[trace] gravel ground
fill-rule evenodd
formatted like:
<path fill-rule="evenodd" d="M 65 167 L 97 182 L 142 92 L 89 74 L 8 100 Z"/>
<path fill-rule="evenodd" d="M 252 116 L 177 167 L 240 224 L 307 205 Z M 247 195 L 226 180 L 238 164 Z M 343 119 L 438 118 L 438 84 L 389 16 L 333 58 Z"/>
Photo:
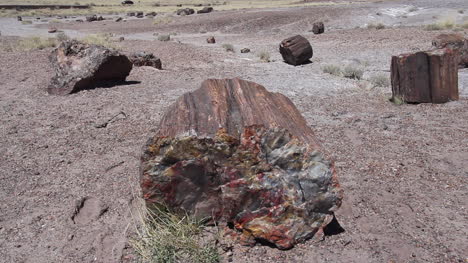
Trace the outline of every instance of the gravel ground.
<path fill-rule="evenodd" d="M 153 25 L 150 20 L 133 20 L 125 22 L 61 23 L 60 27 L 79 34 L 110 32 L 127 39 L 120 43 L 123 52 L 148 51 L 162 58 L 164 70 L 160 71 L 145 67 L 134 69 L 125 85 L 104 89 L 89 90 L 63 97 L 48 95 L 45 90 L 53 73 L 47 59 L 50 50 L 22 52 L 0 52 L 0 168 L 0 262 L 132 262 L 136 260 L 127 243 L 137 211 L 139 157 L 142 146 L 156 126 L 165 109 L 181 94 L 196 89 L 204 79 L 240 77 L 260 83 L 271 91 L 281 92 L 291 98 L 308 122 L 325 148 L 335 160 L 340 183 L 345 191 L 345 199 L 336 217 L 345 232 L 301 244 L 292 250 L 282 251 L 265 246 L 245 247 L 235 245 L 231 259 L 235 262 L 464 262 L 468 259 L 468 188 L 468 69 L 459 70 L 461 100 L 440 105 L 425 104 L 397 106 L 387 101 L 391 94 L 390 87 L 379 88 L 364 80 L 352 80 L 323 73 L 321 67 L 331 64 L 343 67 L 349 63 L 365 70 L 364 79 L 377 74 L 389 75 L 390 55 L 430 48 L 431 39 L 442 31 L 425 31 L 418 25 L 433 12 L 441 13 L 468 8 L 466 0 L 426 1 L 419 0 L 326 7 L 216 12 L 206 15 L 187 16 L 165 25 Z M 297 68 L 282 62 L 276 46 L 283 39 L 298 32 L 307 37 L 315 48 L 312 63 Z M 375 19 L 370 14 L 413 5 L 422 9 L 405 27 L 393 27 L 403 18 L 384 14 L 388 28 L 381 30 L 359 29 Z M 322 35 L 309 34 L 312 22 L 326 18 L 327 32 Z M 154 33 L 177 33 L 170 42 L 155 41 Z M 256 54 L 262 51 L 270 52 L 272 63 L 260 62 Z M 29 27 L 0 18 L 0 26 L 9 21 L 11 35 L 15 35 L 14 27 Z M 221 46 L 226 43 L 233 44 L 237 52 L 228 54 Z M 210 45 L 204 40 L 213 34 L 218 44 Z M 115 116 L 114 121 L 103 128 L 96 127 Z M 242 54 L 238 51 L 244 47 L 252 48 L 252 53 Z M 0 36 L 0 42 L 12 41 L 12 37 Z"/>

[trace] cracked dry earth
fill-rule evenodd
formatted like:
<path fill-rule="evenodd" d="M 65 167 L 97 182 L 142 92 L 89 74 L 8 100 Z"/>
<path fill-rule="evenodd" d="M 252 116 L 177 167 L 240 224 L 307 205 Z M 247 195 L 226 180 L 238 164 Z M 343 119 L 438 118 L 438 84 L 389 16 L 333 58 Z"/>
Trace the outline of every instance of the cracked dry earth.
<path fill-rule="evenodd" d="M 165 109 L 183 93 L 196 90 L 204 79 L 238 77 L 256 82 L 275 92 L 281 92 L 292 100 L 313 130 L 323 147 L 336 162 L 337 175 L 344 192 L 343 204 L 335 216 L 345 232 L 327 236 L 322 240 L 310 240 L 290 250 L 282 251 L 266 246 L 245 247 L 236 245 L 233 250 L 232 262 L 466 262 L 468 247 L 468 69 L 459 70 L 460 100 L 444 104 L 395 105 L 389 102 L 390 87 L 374 87 L 366 80 L 356 81 L 326 74 L 321 71 L 323 65 L 357 63 L 365 69 L 364 79 L 378 73 L 389 75 L 390 56 L 410 51 L 430 49 L 432 38 L 442 32 L 425 31 L 418 24 L 416 17 L 405 26 L 374 30 L 355 27 L 380 10 L 411 5 L 436 13 L 448 10 L 468 9 L 466 1 L 446 1 L 397 1 L 340 6 L 220 12 L 179 18 L 174 22 L 160 27 L 142 21 L 127 21 L 126 27 L 138 26 L 140 32 L 179 32 L 174 41 L 162 42 L 149 39 L 138 39 L 123 27 L 108 22 L 98 30 L 129 36 L 120 45 L 124 53 L 139 51 L 152 52 L 162 60 L 164 70 L 159 71 L 148 67 L 133 68 L 127 84 L 110 88 L 81 91 L 68 96 L 49 96 L 45 90 L 53 74 L 47 58 L 51 50 L 20 52 L 0 51 L 0 201 L 0 262 L 136 262 L 136 257 L 128 245 L 139 203 L 138 170 L 143 145 L 154 132 Z M 309 39 L 314 49 L 312 63 L 297 68 L 282 62 L 277 47 L 282 39 L 299 32 Z M 330 26 L 323 35 L 315 35 L 306 31 L 317 15 L 328 17 Z M 230 42 L 237 49 L 248 46 L 253 52 L 249 54 L 228 53 L 220 46 Z M 272 62 L 266 63 L 258 61 L 256 52 L 270 51 Z M 89 32 L 88 25 L 71 23 L 61 25 L 82 32 Z M 218 44 L 208 45 L 205 41 L 207 35 L 215 35 Z M 0 42 L 15 41 L 16 36 L 0 36 Z M 199 33 L 200 24 L 208 29 L 208 33 Z M 385 16 L 390 22 L 398 18 Z M 243 26 L 235 27 L 244 18 Z M 280 25 L 267 21 L 281 21 Z"/>

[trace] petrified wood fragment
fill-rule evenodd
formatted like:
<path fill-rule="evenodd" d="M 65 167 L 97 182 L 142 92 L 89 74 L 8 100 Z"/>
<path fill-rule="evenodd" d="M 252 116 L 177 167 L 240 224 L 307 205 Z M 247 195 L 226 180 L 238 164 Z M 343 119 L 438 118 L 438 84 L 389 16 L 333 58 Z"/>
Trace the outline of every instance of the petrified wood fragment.
<path fill-rule="evenodd" d="M 440 49 L 445 48 L 449 48 L 458 51 L 459 59 L 458 63 L 460 68 L 468 67 L 468 39 L 463 36 L 459 34 L 451 33 L 453 34 L 440 34 L 432 41 L 432 45 L 436 48 Z"/>
<path fill-rule="evenodd" d="M 325 29 L 324 24 L 323 22 L 315 22 L 313 25 L 312 33 L 313 32 L 315 34 L 320 34 L 324 33 Z"/>
<path fill-rule="evenodd" d="M 313 50 L 308 40 L 300 35 L 288 38 L 282 41 L 280 45 L 280 52 L 285 62 L 295 66 L 306 63 L 313 55 Z"/>
<path fill-rule="evenodd" d="M 162 69 L 162 64 L 160 58 L 154 56 L 154 54 L 150 53 L 143 52 L 139 52 L 133 54 L 129 56 L 130 61 L 132 62 L 134 66 L 140 67 L 143 66 L 147 66 L 152 67 L 158 69 Z"/>
<path fill-rule="evenodd" d="M 458 57 L 458 52 L 451 49 L 442 49 L 433 51 L 419 52 L 412 54 L 404 54 L 392 57 L 391 70 L 391 76 L 393 99 L 397 99 L 410 103 L 444 103 L 449 101 L 458 100 L 458 73 L 457 69 Z"/>
<path fill-rule="evenodd" d="M 47 90 L 50 94 L 64 95 L 81 90 L 107 85 L 111 82 L 115 82 L 124 81 L 129 74 L 132 68 L 132 63 L 125 55 L 121 54 L 115 50 L 106 48 L 102 46 L 85 44 L 76 40 L 63 41 L 57 48 L 53 50 L 49 58 L 55 71 L 55 75 L 52 79 Z"/>
<path fill-rule="evenodd" d="M 200 89 L 184 95 L 168 108 L 160 123 L 158 131 L 146 144 L 141 161 L 141 187 L 147 206 L 164 205 L 176 211 L 188 212 L 198 217 L 231 224 L 242 233 L 243 240 L 264 240 L 272 243 L 281 249 L 287 249 L 308 238 L 324 228 L 333 217 L 333 212 L 341 205 L 342 193 L 339 187 L 332 162 L 323 153 L 306 121 L 288 98 L 278 93 L 271 93 L 257 83 L 236 79 L 206 80 Z"/>

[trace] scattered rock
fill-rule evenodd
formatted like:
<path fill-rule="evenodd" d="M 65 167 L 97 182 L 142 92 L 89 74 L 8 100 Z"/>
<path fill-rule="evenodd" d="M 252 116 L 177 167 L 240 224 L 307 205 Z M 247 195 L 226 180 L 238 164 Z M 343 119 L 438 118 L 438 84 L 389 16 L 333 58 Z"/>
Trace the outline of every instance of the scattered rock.
<path fill-rule="evenodd" d="M 132 5 L 135 3 L 133 1 L 129 0 L 125 0 L 120 3 L 123 5 Z"/>
<path fill-rule="evenodd" d="M 121 35 L 118 39 L 119 42 L 121 42 L 125 40 L 126 39 L 122 36 Z"/>
<path fill-rule="evenodd" d="M 211 36 L 207 38 L 207 43 L 211 44 L 215 44 L 216 42 L 215 38 L 213 37 L 215 36 Z"/>
<path fill-rule="evenodd" d="M 136 15 L 135 12 L 129 12 L 128 11 L 127 16 L 130 16 L 131 17 Z"/>
<path fill-rule="evenodd" d="M 244 48 L 239 51 L 242 53 L 250 53 L 251 50 L 248 48 Z"/>
<path fill-rule="evenodd" d="M 48 29 L 48 33 L 56 33 L 57 32 L 57 28 L 53 27 L 52 27 Z"/>
<path fill-rule="evenodd" d="M 82 23 L 83 22 L 85 22 L 81 19 L 77 19 L 74 21 Z"/>
<path fill-rule="evenodd" d="M 195 13 L 195 10 L 190 8 L 183 8 L 185 9 L 181 9 L 177 10 L 176 14 L 179 15 L 191 15 Z"/>
<path fill-rule="evenodd" d="M 399 101 L 411 103 L 444 103 L 449 101 L 458 100 L 459 96 L 458 91 L 458 52 L 451 49 L 438 49 L 438 50 L 399 55 L 392 57 L 391 66 L 392 100 L 395 102 Z"/>
<path fill-rule="evenodd" d="M 141 181 L 142 193 L 148 207 L 162 203 L 177 211 L 234 225 L 241 234 L 241 239 L 251 241 L 260 240 L 269 242 L 281 249 L 287 249 L 311 237 L 318 231 L 323 229 L 333 218 L 333 213 L 341 204 L 342 194 L 334 170 L 334 165 L 323 153 L 310 127 L 291 101 L 282 94 L 269 92 L 258 84 L 238 79 L 206 80 L 200 89 L 182 96 L 168 108 L 159 125 L 156 134 L 147 142 L 141 161 Z"/>
<path fill-rule="evenodd" d="M 55 71 L 55 75 L 52 79 L 47 90 L 50 94 L 65 95 L 85 89 L 115 84 L 115 82 L 124 81 L 129 74 L 132 68 L 132 63 L 126 56 L 121 54 L 115 50 L 106 48 L 102 46 L 85 44 L 76 40 L 69 40 L 61 43 L 57 48 L 53 50 L 49 58 Z"/>
<path fill-rule="evenodd" d="M 124 19 L 121 17 L 119 17 L 115 19 L 115 22 L 120 22 Z"/>
<path fill-rule="evenodd" d="M 155 12 L 150 12 L 145 15 L 146 16 L 151 16 L 152 17 L 157 16 L 157 13 Z"/>
<path fill-rule="evenodd" d="M 129 58 L 131 62 L 132 62 L 134 66 L 148 66 L 153 67 L 157 69 L 162 69 L 162 64 L 160 59 L 156 57 L 151 53 L 141 52 L 133 54 L 129 57 Z"/>
<path fill-rule="evenodd" d="M 17 21 L 23 21 L 21 16 L 17 16 Z"/>
<path fill-rule="evenodd" d="M 459 34 L 453 34 L 442 34 L 438 36 L 432 41 L 432 45 L 436 48 L 440 49 L 443 48 L 449 48 L 455 50 L 459 53 L 459 61 L 458 63 L 461 68 L 465 67 L 466 69 L 468 66 L 468 39 L 463 36 Z"/>
<path fill-rule="evenodd" d="M 202 9 L 197 11 L 197 14 L 209 13 L 213 11 L 214 9 L 211 7 L 205 7 Z"/>
<path fill-rule="evenodd" d="M 325 29 L 324 27 L 324 23 L 322 22 L 315 22 L 313 25 L 312 33 L 313 32 L 315 34 L 320 34 L 324 33 Z"/>
<path fill-rule="evenodd" d="M 87 22 L 100 21 L 101 21 L 105 19 L 101 16 L 98 17 L 97 15 L 93 15 L 89 16 L 86 16 L 86 20 Z"/>
<path fill-rule="evenodd" d="M 313 51 L 311 45 L 307 39 L 300 35 L 297 35 L 286 39 L 281 42 L 280 47 L 280 52 L 285 62 L 295 66 L 303 64 L 309 61 L 313 55 Z"/>
<path fill-rule="evenodd" d="M 143 18 L 144 16 L 144 12 L 139 11 L 137 12 L 136 13 L 136 17 L 139 18 Z"/>

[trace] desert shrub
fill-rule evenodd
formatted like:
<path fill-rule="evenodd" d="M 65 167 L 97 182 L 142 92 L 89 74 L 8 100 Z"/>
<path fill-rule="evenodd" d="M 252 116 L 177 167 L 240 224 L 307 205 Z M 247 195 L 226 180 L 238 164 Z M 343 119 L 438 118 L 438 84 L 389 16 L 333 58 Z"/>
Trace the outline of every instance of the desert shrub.
<path fill-rule="evenodd" d="M 468 29 L 468 21 L 465 21 L 464 23 L 459 26 L 464 29 Z"/>
<path fill-rule="evenodd" d="M 425 30 L 430 31 L 435 31 L 444 29 L 439 25 L 437 24 L 427 24 L 429 25 L 425 25 L 424 28 Z"/>
<path fill-rule="evenodd" d="M 61 42 L 64 41 L 71 39 L 63 32 L 59 32 L 56 36 L 57 40 Z"/>
<path fill-rule="evenodd" d="M 390 81 L 387 75 L 383 74 L 376 74 L 378 75 L 373 75 L 369 80 L 375 88 L 376 87 L 386 87 L 390 86 Z"/>
<path fill-rule="evenodd" d="M 160 25 L 167 24 L 171 22 L 172 22 L 172 18 L 167 16 L 159 16 L 161 17 L 157 17 L 153 19 L 153 24 L 156 25 Z"/>
<path fill-rule="evenodd" d="M 332 74 L 330 75 L 340 76 L 342 72 L 340 67 L 335 65 L 326 65 L 322 67 L 322 71 L 325 73 Z"/>
<path fill-rule="evenodd" d="M 454 28 L 456 24 L 455 23 L 454 19 L 450 18 L 446 18 L 446 19 L 439 20 L 437 23 L 433 24 L 426 25 L 424 29 L 429 31 L 442 30 L 446 29 L 450 29 Z"/>
<path fill-rule="evenodd" d="M 35 37 L 29 37 L 19 40 L 17 47 L 18 50 L 25 50 L 25 51 L 38 49 L 40 50 L 51 47 L 55 47 L 57 44 L 57 42 L 55 38 L 47 38 L 39 37 L 33 36 Z"/>
<path fill-rule="evenodd" d="M 385 25 L 381 23 L 378 23 L 376 24 L 371 23 L 367 25 L 367 28 L 370 29 L 375 29 L 379 30 L 380 29 L 384 29 L 385 27 Z"/>
<path fill-rule="evenodd" d="M 183 216 L 179 216 L 170 212 L 166 209 L 155 209 L 155 212 L 147 211 L 146 216 L 141 218 L 140 227 L 137 228 L 137 236 L 130 240 L 130 244 L 139 256 L 142 262 L 168 263 L 177 262 L 189 262 L 210 263 L 219 262 L 220 258 L 215 243 L 216 239 L 202 245 L 200 243 L 199 236 L 203 229 L 203 226 L 199 220 L 187 215 Z"/>
<path fill-rule="evenodd" d="M 109 34 L 91 34 L 89 35 L 88 35 L 82 39 L 83 42 L 89 44 L 99 45 L 110 48 L 117 48 L 111 39 L 111 35 Z"/>
<path fill-rule="evenodd" d="M 169 41 L 171 40 L 171 36 L 169 35 L 159 35 L 157 39 L 160 41 Z"/>
<path fill-rule="evenodd" d="M 365 72 L 361 69 L 353 65 L 349 65 L 345 67 L 343 71 L 343 76 L 347 78 L 360 80 L 362 77 L 364 73 Z"/>
<path fill-rule="evenodd" d="M 404 99 L 400 97 L 396 96 L 394 97 L 393 97 L 389 100 L 392 102 L 397 105 L 400 105 L 405 104 Z"/>
<path fill-rule="evenodd" d="M 231 44 L 223 44 L 222 47 L 228 52 L 235 52 L 234 50 L 234 46 Z"/>
<path fill-rule="evenodd" d="M 270 62 L 270 53 L 266 51 L 263 51 L 259 53 L 258 56 L 261 61 L 266 62 Z"/>
<path fill-rule="evenodd" d="M 450 29 L 454 27 L 455 25 L 455 21 L 451 18 L 446 18 L 448 19 L 444 19 L 438 22 L 438 23 L 442 28 L 446 29 Z"/>

